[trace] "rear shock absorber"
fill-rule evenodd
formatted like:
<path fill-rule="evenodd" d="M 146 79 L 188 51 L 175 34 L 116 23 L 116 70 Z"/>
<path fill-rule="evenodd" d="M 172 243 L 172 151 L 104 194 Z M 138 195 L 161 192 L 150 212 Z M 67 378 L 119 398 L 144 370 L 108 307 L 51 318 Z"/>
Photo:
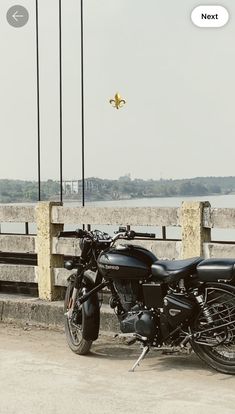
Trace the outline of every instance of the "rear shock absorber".
<path fill-rule="evenodd" d="M 196 296 L 196 299 L 199 305 L 202 310 L 202 312 L 208 324 L 214 323 L 213 322 L 213 320 L 210 309 L 209 308 L 204 300 L 204 299 L 203 295 L 198 295 L 200 296 Z"/>

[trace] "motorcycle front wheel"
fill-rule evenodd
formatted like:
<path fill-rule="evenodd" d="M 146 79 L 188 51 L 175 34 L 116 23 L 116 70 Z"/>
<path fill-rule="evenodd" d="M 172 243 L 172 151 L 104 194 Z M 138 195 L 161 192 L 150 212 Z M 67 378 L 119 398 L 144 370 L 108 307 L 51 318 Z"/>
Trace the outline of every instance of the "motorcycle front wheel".
<path fill-rule="evenodd" d="M 202 360 L 208 365 L 218 371 L 223 373 L 235 375 L 235 287 L 224 285 L 220 286 L 217 284 L 205 288 L 205 303 L 204 308 L 196 318 L 193 331 L 197 333 L 195 340 L 191 341 L 192 348 L 199 357 Z"/>
<path fill-rule="evenodd" d="M 78 309 L 76 303 L 71 317 L 68 317 L 67 313 L 71 305 L 71 301 L 74 287 L 74 282 L 70 281 L 66 290 L 65 298 L 64 303 L 64 321 L 65 331 L 67 342 L 71 350 L 75 353 L 81 355 L 86 355 L 89 351 L 91 347 L 93 340 L 87 340 L 83 338 L 83 307 Z M 78 295 L 82 293 L 78 289 Z"/>

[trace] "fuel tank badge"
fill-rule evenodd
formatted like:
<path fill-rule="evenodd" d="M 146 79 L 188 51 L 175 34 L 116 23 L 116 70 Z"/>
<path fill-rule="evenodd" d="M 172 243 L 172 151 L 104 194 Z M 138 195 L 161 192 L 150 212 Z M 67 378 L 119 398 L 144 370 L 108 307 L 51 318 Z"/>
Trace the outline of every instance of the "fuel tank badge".
<path fill-rule="evenodd" d="M 107 270 L 119 270 L 119 266 L 109 265 L 103 264 L 99 264 L 99 267 Z"/>

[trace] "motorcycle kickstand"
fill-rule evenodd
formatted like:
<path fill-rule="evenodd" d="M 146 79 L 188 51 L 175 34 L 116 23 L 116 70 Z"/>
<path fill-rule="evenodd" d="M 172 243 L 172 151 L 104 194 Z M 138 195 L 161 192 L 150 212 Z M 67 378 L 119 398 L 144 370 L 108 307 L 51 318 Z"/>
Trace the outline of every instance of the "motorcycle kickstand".
<path fill-rule="evenodd" d="M 129 371 L 130 372 L 134 372 L 135 368 L 140 364 L 141 360 L 143 360 L 149 351 L 150 349 L 151 348 L 147 345 L 143 347 L 143 350 L 140 356 L 133 366 Z"/>

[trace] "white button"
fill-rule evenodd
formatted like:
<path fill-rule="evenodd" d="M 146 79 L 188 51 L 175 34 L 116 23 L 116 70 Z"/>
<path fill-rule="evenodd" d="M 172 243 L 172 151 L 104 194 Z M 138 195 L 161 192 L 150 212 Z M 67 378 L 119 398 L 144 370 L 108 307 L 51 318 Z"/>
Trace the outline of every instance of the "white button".
<path fill-rule="evenodd" d="M 225 7 L 221 6 L 211 5 L 206 5 L 204 6 L 202 5 L 197 7 L 192 11 L 191 16 L 192 21 L 196 26 L 204 28 L 218 28 L 223 26 L 228 22 L 229 18 L 229 14 Z"/>

